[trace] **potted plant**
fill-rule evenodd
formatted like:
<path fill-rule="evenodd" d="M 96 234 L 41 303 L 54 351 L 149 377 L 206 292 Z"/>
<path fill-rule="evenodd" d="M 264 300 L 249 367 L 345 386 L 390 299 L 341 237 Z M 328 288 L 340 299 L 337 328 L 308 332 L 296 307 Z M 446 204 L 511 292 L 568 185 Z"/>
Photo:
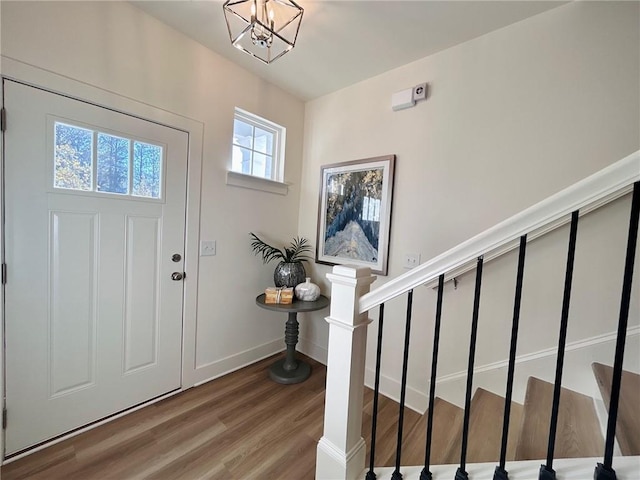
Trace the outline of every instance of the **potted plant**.
<path fill-rule="evenodd" d="M 274 273 L 274 280 L 276 287 L 294 287 L 299 284 L 304 282 L 306 277 L 306 272 L 302 262 L 307 261 L 312 258 L 308 253 L 312 251 L 307 239 L 300 237 L 295 237 L 288 248 L 279 249 L 266 243 L 253 233 L 250 233 L 252 239 L 251 246 L 255 255 L 262 255 L 262 259 L 265 264 L 275 259 L 281 260 L 276 267 Z"/>

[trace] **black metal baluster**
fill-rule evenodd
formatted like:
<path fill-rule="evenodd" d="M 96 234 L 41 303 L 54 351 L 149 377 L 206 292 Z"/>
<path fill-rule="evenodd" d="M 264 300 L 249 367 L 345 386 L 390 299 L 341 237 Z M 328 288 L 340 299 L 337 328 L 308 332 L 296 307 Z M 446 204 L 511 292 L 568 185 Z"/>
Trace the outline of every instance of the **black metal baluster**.
<path fill-rule="evenodd" d="M 614 442 L 617 418 L 625 344 L 628 319 L 631 298 L 633 274 L 638 233 L 638 226 L 640 215 L 640 182 L 636 182 L 634 185 L 630 218 L 621 302 L 614 363 L 606 438 L 605 442 L 604 463 L 598 463 L 594 473 L 594 480 L 616 480 L 615 471 L 612 467 Z"/>
<path fill-rule="evenodd" d="M 479 310 L 483 262 L 482 256 L 477 259 L 477 266 L 475 288 L 473 312 L 469 353 L 466 390 L 465 406 L 462 437 L 461 456 L 460 464 L 455 476 L 455 480 L 468 480 L 468 474 L 466 471 L 466 458 L 468 438 L 469 421 L 471 401 L 474 363 L 475 355 Z"/>
<path fill-rule="evenodd" d="M 556 473 L 553 469 L 553 458 L 555 446 L 558 415 L 560 399 L 562 377 L 566 340 L 573 272 L 579 213 L 578 209 L 572 213 L 566 269 L 561 319 L 554 389 L 550 426 L 548 447 L 546 464 L 541 465 L 539 476 L 539 480 L 556 480 Z"/>
<path fill-rule="evenodd" d="M 403 432 L 403 426 L 405 402 L 407 377 L 410 333 L 412 310 L 413 289 L 408 292 L 406 320 L 405 339 L 404 345 L 403 364 L 400 403 L 398 425 L 398 433 L 396 455 L 395 469 L 392 475 L 392 480 L 402 480 L 403 476 L 400 472 L 401 452 Z"/>
<path fill-rule="evenodd" d="M 435 393 L 435 389 L 437 366 L 439 343 L 440 328 L 444 285 L 444 274 L 440 274 L 438 284 L 438 291 L 436 311 L 432 357 L 428 411 L 424 467 L 420 476 L 420 480 L 432 480 L 432 474 L 430 471 L 430 458 L 432 437 L 433 425 L 433 414 Z"/>
<path fill-rule="evenodd" d="M 517 271 L 514 305 L 510 349 L 505 401 L 503 425 L 501 451 L 499 465 L 495 470 L 493 480 L 508 480 L 508 474 L 505 468 L 511 405 L 514 375 L 518 332 L 524 271 L 527 238 L 527 234 L 520 237 L 519 256 Z"/>
<path fill-rule="evenodd" d="M 376 438 L 377 422 L 378 408 L 379 392 L 380 374 L 381 356 L 383 332 L 384 308 L 384 304 L 381 304 L 379 311 L 379 319 L 377 345 L 376 358 L 376 363 L 373 406 L 371 442 L 370 461 L 369 470 L 366 475 L 365 480 L 376 480 L 376 474 L 374 474 Z"/>

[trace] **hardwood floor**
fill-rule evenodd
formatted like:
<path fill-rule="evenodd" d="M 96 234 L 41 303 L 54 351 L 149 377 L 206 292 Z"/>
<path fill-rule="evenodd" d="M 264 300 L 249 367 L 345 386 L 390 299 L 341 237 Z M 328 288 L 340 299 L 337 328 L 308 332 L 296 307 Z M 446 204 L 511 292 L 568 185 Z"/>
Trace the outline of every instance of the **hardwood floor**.
<path fill-rule="evenodd" d="M 315 470 L 316 445 L 322 434 L 326 368 L 308 357 L 313 370 L 310 380 L 296 385 L 279 385 L 268 379 L 268 368 L 278 355 L 206 384 L 189 390 L 41 451 L 3 466 L 1 473 L 3 480 L 34 479 L 187 479 L 197 478 L 242 480 L 252 478 L 313 479 Z"/>
<path fill-rule="evenodd" d="M 315 360 L 305 357 L 312 367 L 311 378 L 298 385 L 280 385 L 269 380 L 268 369 L 280 354 L 201 386 L 186 391 L 4 466 L 1 470 L 2 480 L 34 479 L 63 480 L 142 479 L 172 480 L 213 479 L 236 480 L 260 479 L 309 480 L 314 479 L 317 442 L 322 435 L 326 368 Z M 513 403 L 507 459 L 544 459 L 546 452 L 552 385 L 530 377 L 525 406 Z M 602 438 L 591 398 L 563 388 L 561 399 L 555 458 L 598 456 L 602 453 Z M 467 463 L 498 460 L 504 399 L 478 387 L 472 400 Z M 434 434 L 431 449 L 431 465 L 457 463 L 460 459 L 463 409 L 436 397 L 434 409 Z M 380 396 L 375 466 L 392 466 L 395 462 L 397 435 L 398 403 Z M 406 408 L 404 416 L 404 433 L 401 465 L 422 465 L 424 461 L 426 417 Z M 370 446 L 373 393 L 366 387 L 363 402 L 362 434 Z"/>

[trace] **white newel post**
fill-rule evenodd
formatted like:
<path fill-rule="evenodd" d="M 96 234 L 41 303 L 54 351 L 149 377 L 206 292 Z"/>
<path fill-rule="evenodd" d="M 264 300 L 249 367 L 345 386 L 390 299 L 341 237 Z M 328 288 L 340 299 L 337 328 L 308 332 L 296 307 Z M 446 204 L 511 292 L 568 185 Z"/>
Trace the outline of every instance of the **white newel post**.
<path fill-rule="evenodd" d="M 329 332 L 325 406 L 324 433 L 317 446 L 316 480 L 349 480 L 358 478 L 365 466 L 365 444 L 361 434 L 367 327 L 370 322 L 367 314 L 358 314 L 358 299 L 370 290 L 371 283 L 376 279 L 368 268 L 341 266 L 335 266 L 327 277 L 332 284 L 330 314 L 326 319 L 330 325 Z"/>

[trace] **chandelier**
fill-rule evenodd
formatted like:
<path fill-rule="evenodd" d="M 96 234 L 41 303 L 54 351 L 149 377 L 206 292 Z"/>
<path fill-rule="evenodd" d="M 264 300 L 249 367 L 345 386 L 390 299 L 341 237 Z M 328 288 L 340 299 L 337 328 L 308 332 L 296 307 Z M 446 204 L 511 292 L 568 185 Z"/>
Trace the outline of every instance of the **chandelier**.
<path fill-rule="evenodd" d="M 282 56 L 294 47 L 304 10 L 292 0 L 226 0 L 223 5 L 223 9 L 231 41 L 234 46 L 266 64 L 271 63 Z"/>

